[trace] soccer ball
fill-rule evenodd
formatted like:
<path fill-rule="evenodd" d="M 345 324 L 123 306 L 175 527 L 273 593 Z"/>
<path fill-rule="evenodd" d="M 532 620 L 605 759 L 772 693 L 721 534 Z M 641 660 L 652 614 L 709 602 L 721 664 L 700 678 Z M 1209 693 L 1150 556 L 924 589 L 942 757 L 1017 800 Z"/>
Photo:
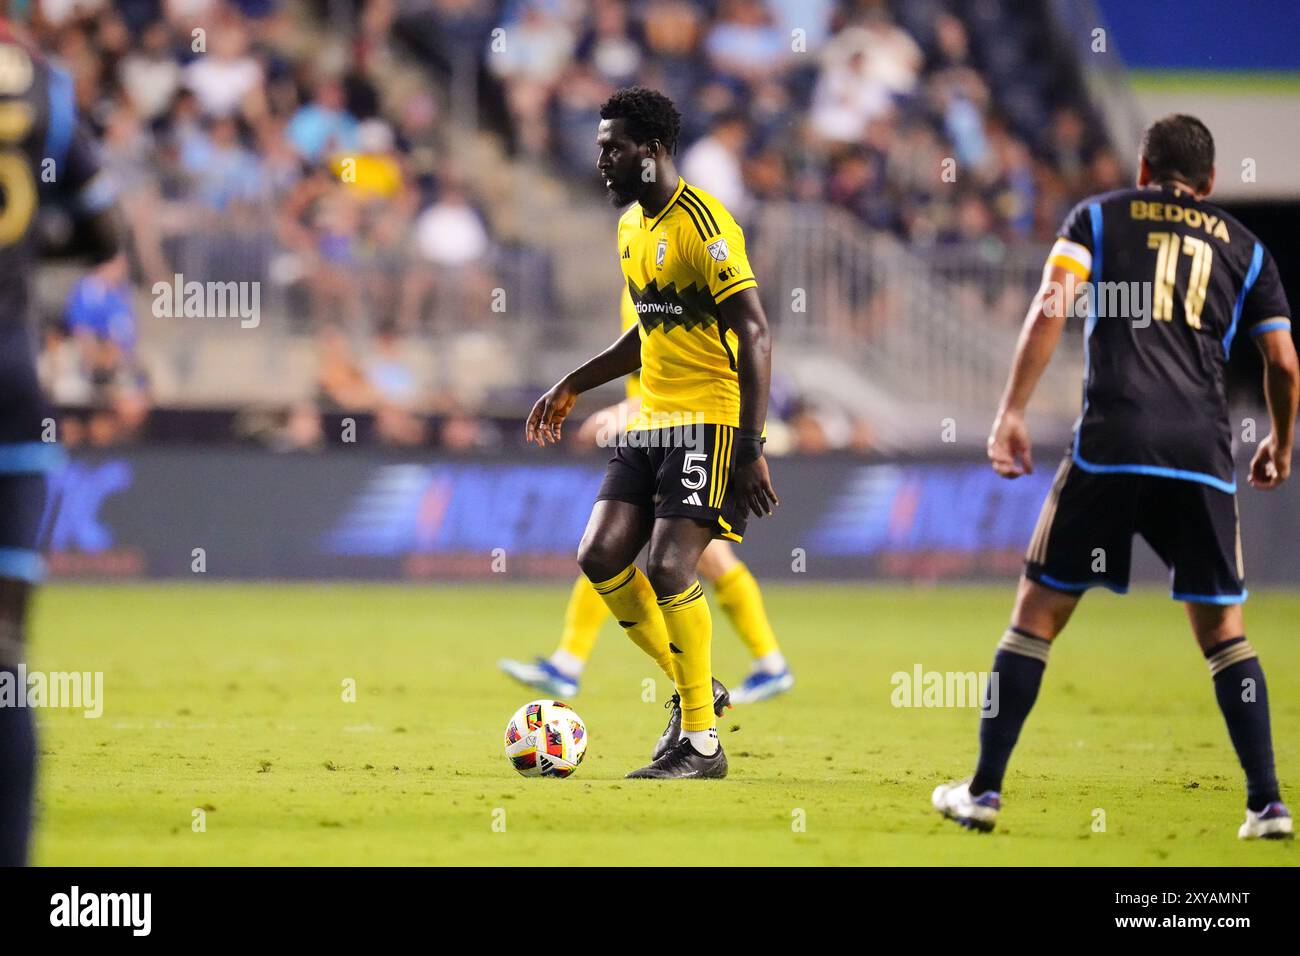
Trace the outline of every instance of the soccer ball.
<path fill-rule="evenodd" d="M 505 753 L 515 770 L 525 777 L 545 776 L 562 778 L 571 775 L 582 762 L 589 741 L 585 723 L 569 705 L 555 700 L 537 700 L 526 704 L 517 711 L 507 725 L 505 732 Z"/>

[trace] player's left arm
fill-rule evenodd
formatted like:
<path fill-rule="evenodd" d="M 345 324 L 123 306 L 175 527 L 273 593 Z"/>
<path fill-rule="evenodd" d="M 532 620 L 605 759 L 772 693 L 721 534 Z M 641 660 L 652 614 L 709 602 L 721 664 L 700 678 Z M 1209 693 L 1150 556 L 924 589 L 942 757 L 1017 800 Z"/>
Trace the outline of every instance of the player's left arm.
<path fill-rule="evenodd" d="M 768 322 L 755 287 L 750 287 L 728 297 L 718 306 L 720 317 L 727 328 L 735 332 L 738 341 L 737 362 L 740 396 L 739 426 L 734 451 L 736 491 L 755 516 L 771 515 L 774 507 L 779 505 L 762 449 L 762 435 L 769 397 L 771 374 L 771 346 Z"/>

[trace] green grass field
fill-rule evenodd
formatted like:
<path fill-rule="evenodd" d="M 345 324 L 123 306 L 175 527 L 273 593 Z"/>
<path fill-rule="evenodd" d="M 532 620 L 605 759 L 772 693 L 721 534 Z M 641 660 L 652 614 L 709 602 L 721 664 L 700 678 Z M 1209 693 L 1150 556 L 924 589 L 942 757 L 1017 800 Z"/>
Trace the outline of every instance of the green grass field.
<path fill-rule="evenodd" d="M 929 810 L 932 786 L 970 772 L 977 721 L 974 710 L 894 708 L 890 675 L 899 670 L 985 670 L 1006 620 L 1012 588 L 769 587 L 768 606 L 799 680 L 794 692 L 779 700 L 729 711 L 719 726 L 732 768 L 725 782 L 625 782 L 622 774 L 644 763 L 664 721 L 662 678 L 656 703 L 641 702 L 642 681 L 657 672 L 609 622 L 575 706 L 590 727 L 591 747 L 579 773 L 565 781 L 518 778 L 501 753 L 504 724 L 529 695 L 496 672 L 495 660 L 552 648 L 568 587 L 186 586 L 51 586 L 38 598 L 33 669 L 104 671 L 106 705 L 99 720 L 66 710 L 41 711 L 42 784 L 36 862 L 51 865 L 505 864 L 1070 865 L 1296 865 L 1292 844 L 1241 844 L 1234 835 L 1243 813 L 1242 783 L 1205 669 L 1177 605 L 1158 593 L 1090 595 L 1056 650 L 1007 782 L 1000 831 L 991 837 L 962 831 Z M 1247 606 L 1248 631 L 1268 670 L 1280 777 L 1294 783 L 1300 766 L 1300 596 L 1259 592 Z M 745 653 L 715 608 L 715 669 L 726 682 L 745 670 Z M 342 701 L 344 680 L 356 680 L 357 701 Z M 206 832 L 191 829 L 194 809 L 205 809 Z M 1105 832 L 1093 832 L 1097 809 L 1105 812 Z"/>

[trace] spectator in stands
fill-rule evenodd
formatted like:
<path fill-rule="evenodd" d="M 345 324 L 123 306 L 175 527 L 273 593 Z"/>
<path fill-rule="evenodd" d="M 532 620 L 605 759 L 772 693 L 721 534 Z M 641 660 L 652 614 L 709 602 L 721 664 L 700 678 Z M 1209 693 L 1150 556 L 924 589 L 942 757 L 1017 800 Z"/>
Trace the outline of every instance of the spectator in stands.
<path fill-rule="evenodd" d="M 326 79 L 319 82 L 312 102 L 298 109 L 288 123 L 286 135 L 304 161 L 313 162 L 353 151 L 357 148 L 358 121 L 346 110 L 343 86 L 337 79 Z"/>
<path fill-rule="evenodd" d="M 238 20 L 228 17 L 201 35 L 208 51 L 194 50 L 200 54 L 185 68 L 183 82 L 195 95 L 202 111 L 209 116 L 220 118 L 230 117 L 240 112 L 251 118 L 264 112 L 263 96 L 265 79 L 261 62 L 249 52 L 246 30 Z"/>
<path fill-rule="evenodd" d="M 505 23 L 504 33 L 490 39 L 485 59 L 489 68 L 505 85 L 506 98 L 520 143 L 526 153 L 539 157 L 550 147 L 546 113 L 556 86 L 572 58 L 576 41 L 574 26 L 564 17 L 563 4 L 544 0 L 524 0 L 515 8 L 522 10 L 519 20 Z"/>
<path fill-rule="evenodd" d="M 376 399 L 374 408 L 376 432 L 380 440 L 388 444 L 410 446 L 422 444 L 426 436 L 426 424 L 420 413 L 423 403 L 423 394 L 416 374 L 403 352 L 400 338 L 394 325 L 386 325 L 381 327 L 372 344 L 372 353 L 366 367 L 367 382 Z"/>
<path fill-rule="evenodd" d="M 718 8 L 717 18 L 705 38 L 704 49 L 714 70 L 721 75 L 751 81 L 782 71 L 787 64 L 792 52 L 789 38 L 778 31 L 763 0 L 722 0 Z"/>
<path fill-rule="evenodd" d="M 748 124 L 740 111 L 733 111 L 719 117 L 708 135 L 696 141 L 683 155 L 681 162 L 681 176 L 716 197 L 741 223 L 745 221 L 751 201 L 745 182 L 743 159 L 749 136 Z"/>
<path fill-rule="evenodd" d="M 122 61 L 119 70 L 119 78 L 127 99 L 145 122 L 151 122 L 167 113 L 181 84 L 182 73 L 180 65 L 171 49 L 171 35 L 166 24 L 161 21 L 154 21 L 146 26 L 142 34 L 139 48 L 127 54 Z"/>
<path fill-rule="evenodd" d="M 421 212 L 414 222 L 413 241 L 416 258 L 405 276 L 399 313 L 399 326 L 408 331 L 425 324 L 431 295 L 439 298 L 438 309 L 444 316 L 458 316 L 462 322 L 471 315 L 485 316 L 488 310 L 487 291 L 490 285 L 487 265 L 490 237 L 484 221 L 454 176 L 444 182 L 438 199 Z"/>
<path fill-rule="evenodd" d="M 193 180 L 193 194 L 213 210 L 225 210 L 238 203 L 252 204 L 261 202 L 267 195 L 267 183 L 261 163 L 256 154 L 243 145 L 239 128 L 234 118 L 226 116 L 207 119 L 203 132 L 188 139 L 180 155 L 181 167 Z"/>
<path fill-rule="evenodd" d="M 146 418 L 149 406 L 147 377 L 136 355 L 137 326 L 125 255 L 119 255 L 84 275 L 73 285 L 65 309 L 65 323 L 77 346 L 81 367 L 91 385 L 90 402 L 97 409 L 91 423 L 91 441 L 100 444 L 108 444 L 136 433 Z"/>

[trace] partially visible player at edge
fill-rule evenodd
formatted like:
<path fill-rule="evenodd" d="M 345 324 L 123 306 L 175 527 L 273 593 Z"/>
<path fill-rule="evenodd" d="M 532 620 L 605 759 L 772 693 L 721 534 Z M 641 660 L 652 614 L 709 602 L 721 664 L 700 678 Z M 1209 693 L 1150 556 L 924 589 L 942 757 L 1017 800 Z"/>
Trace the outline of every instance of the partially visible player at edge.
<path fill-rule="evenodd" d="M 705 548 L 697 570 L 713 586 L 716 598 L 753 659 L 751 670 L 740 686 L 730 691 L 732 704 L 745 704 L 769 699 L 790 690 L 795 682 L 767 615 L 759 585 L 747 566 L 737 558 L 732 543 L 717 537 Z M 505 659 L 499 662 L 500 669 L 518 681 L 555 698 L 566 699 L 578 694 L 579 681 L 609 610 L 585 576 L 577 577 L 567 603 L 559 646 L 549 657 L 539 657 L 533 662 Z M 589 446 L 616 432 L 639 414 L 641 400 L 640 375 L 635 372 L 627 377 L 627 399 L 593 414 L 579 427 L 578 438 Z M 625 332 L 640 321 L 627 288 L 621 297 L 621 331 Z"/>
<path fill-rule="evenodd" d="M 58 464 L 60 453 L 47 426 L 54 418 L 38 384 L 35 362 L 36 342 L 29 324 L 34 225 L 44 188 L 52 198 L 70 201 L 83 238 L 98 262 L 117 254 L 119 233 L 111 191 L 99 169 L 92 140 L 77 126 L 72 78 L 47 64 L 11 23 L 0 17 L 0 215 L 0 668 L 23 694 L 25 688 L 15 680 L 25 653 L 27 612 L 31 591 L 44 572 L 37 541 L 46 491 L 46 474 Z M 31 826 L 36 758 L 35 728 L 32 708 L 0 706 L 0 866 L 22 866 L 26 861 Z"/>
<path fill-rule="evenodd" d="M 1204 201 L 1214 183 L 1214 142 L 1208 129 L 1194 117 L 1173 114 L 1154 123 L 1143 137 L 1137 187 L 1085 199 L 1068 216 L 1046 264 L 1042 285 L 1025 321 L 1008 382 L 987 446 L 994 470 L 1009 479 L 1031 472 L 1034 465 L 1023 411 L 1062 334 L 1066 305 L 1087 282 L 1093 292 L 1086 326 L 1083 410 L 1034 532 L 1008 630 L 998 645 L 992 669 L 1000 675 L 997 715 L 980 721 L 980 755 L 972 780 L 936 787 L 931 802 L 942 814 L 968 827 L 991 830 L 998 814 L 1004 770 L 1039 688 L 1052 642 L 1065 627 L 1083 591 L 1098 584 L 1121 593 L 1127 590 L 1132 535 L 1141 534 L 1171 570 L 1172 598 L 1184 602 L 1193 633 L 1208 663 L 1216 697 L 1246 779 L 1246 819 L 1239 829 L 1241 839 L 1291 837 L 1293 820 L 1280 798 L 1274 763 L 1264 670 L 1245 635 L 1241 604 L 1245 598 L 1224 366 L 1234 340 L 1247 335 L 1264 355 L 1264 385 L 1272 426 L 1252 459 L 1248 480 L 1257 489 L 1274 489 L 1289 477 L 1300 380 L 1288 306 L 1272 256 L 1241 223 Z M 1109 283 L 1146 283 L 1153 289 L 1149 316 L 1107 314 Z"/>
<path fill-rule="evenodd" d="M 716 717 L 730 701 L 727 689 L 711 677 L 711 617 L 696 575 L 700 557 L 715 535 L 741 541 L 748 514 L 767 516 L 778 503 L 761 449 L 770 378 L 770 336 L 739 226 L 718 201 L 681 181 L 673 162 L 681 120 L 671 101 L 656 91 L 635 87 L 619 90 L 602 105 L 597 136 L 598 168 L 614 203 L 631 206 L 619 219 L 616 248 L 640 322 L 604 351 L 561 379 L 533 405 L 524 436 L 540 445 L 559 441 L 562 424 L 582 392 L 641 369 L 642 407 L 611 460 L 579 548 L 578 564 L 632 640 L 652 657 L 676 687 L 669 722 L 647 766 L 628 775 L 633 778 L 721 778 L 728 766 L 716 733 Z M 647 574 L 633 563 L 648 541 Z"/>

